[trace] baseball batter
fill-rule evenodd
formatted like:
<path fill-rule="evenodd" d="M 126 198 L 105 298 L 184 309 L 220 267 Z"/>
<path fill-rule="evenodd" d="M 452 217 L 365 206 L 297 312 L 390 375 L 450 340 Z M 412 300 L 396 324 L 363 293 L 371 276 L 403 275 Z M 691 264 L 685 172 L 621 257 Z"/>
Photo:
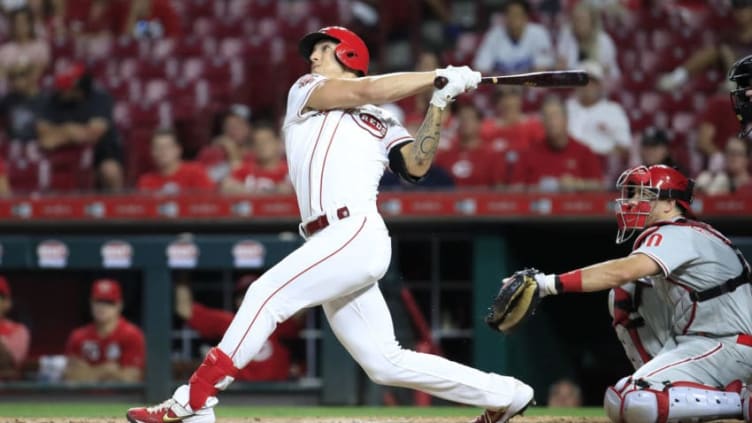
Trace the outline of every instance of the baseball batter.
<path fill-rule="evenodd" d="M 604 405 L 609 418 L 616 423 L 656 423 L 712 420 L 722 418 L 742 418 L 743 383 L 752 377 L 752 289 L 749 264 L 738 249 L 723 235 L 709 225 L 695 220 L 690 207 L 693 183 L 675 169 L 662 165 L 640 166 L 624 171 L 617 182 L 622 194 L 617 201 L 618 243 L 626 241 L 639 231 L 631 254 L 623 258 L 607 261 L 559 275 L 537 273 L 534 278 L 541 296 L 572 292 L 587 292 L 614 288 L 614 315 L 617 326 L 638 316 L 645 320 L 645 338 L 651 342 L 648 348 L 637 348 L 629 354 L 637 368 L 634 374 L 621 380 L 606 391 Z M 635 295 L 642 295 L 642 307 L 629 307 Z"/>
<path fill-rule="evenodd" d="M 391 256 L 391 239 L 376 206 L 377 186 L 386 167 L 410 181 L 416 181 L 428 171 L 436 151 L 443 115 L 449 102 L 457 95 L 476 88 L 481 76 L 467 67 L 449 67 L 429 72 L 399 73 L 367 77 L 369 54 L 364 42 L 357 35 L 342 27 L 326 27 L 301 39 L 300 52 L 311 64 L 311 72 L 298 79 L 290 89 L 283 128 L 289 169 L 302 218 L 299 231 L 308 241 L 259 278 L 247 291 L 243 303 L 218 346 L 212 349 L 186 385 L 179 387 L 171 398 L 156 406 L 130 409 L 126 415 L 132 423 L 162 423 L 167 422 L 210 423 L 215 421 L 213 408 L 218 402 L 216 396 L 256 354 L 277 325 L 305 307 L 321 305 L 336 336 L 375 383 L 418 389 L 442 398 L 488 409 L 477 420 L 484 423 L 505 422 L 532 403 L 533 389 L 514 378 L 483 372 L 436 356 L 402 349 L 396 340 L 389 311 L 377 283 L 387 270 Z M 435 89 L 423 123 L 413 138 L 387 111 L 372 104 L 384 104 L 431 89 L 436 76 L 445 76 L 449 82 L 443 89 Z"/>

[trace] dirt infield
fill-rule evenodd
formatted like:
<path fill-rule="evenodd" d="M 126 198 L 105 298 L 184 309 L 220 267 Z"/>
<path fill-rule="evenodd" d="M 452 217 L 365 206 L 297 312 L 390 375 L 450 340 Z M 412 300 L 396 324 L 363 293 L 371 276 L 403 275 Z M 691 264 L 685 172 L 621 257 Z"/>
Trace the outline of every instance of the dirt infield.
<path fill-rule="evenodd" d="M 368 417 L 364 418 L 311 418 L 295 419 L 287 417 L 283 418 L 273 418 L 265 417 L 263 418 L 218 418 L 217 423 L 467 423 L 466 419 L 454 417 L 450 418 L 393 418 L 389 417 L 377 418 Z M 0 423 L 125 423 L 127 419 L 101 418 L 63 418 L 52 419 L 46 418 L 0 418 Z M 581 417 L 539 417 L 518 417 L 512 420 L 511 423 L 610 423 L 606 418 Z"/>
<path fill-rule="evenodd" d="M 217 423 L 467 423 L 467 421 L 457 417 L 447 418 L 375 418 L 371 417 L 357 418 L 310 418 L 295 419 L 287 417 L 283 418 L 250 418 L 219 418 Z M 48 418 L 6 418 L 0 417 L 0 423 L 124 423 L 126 419 L 102 418 L 75 419 L 61 417 L 53 420 Z M 531 416 L 514 418 L 510 423 L 610 423 L 607 418 L 597 417 L 570 417 Z M 740 423 L 736 420 L 723 420 L 716 423 Z"/>

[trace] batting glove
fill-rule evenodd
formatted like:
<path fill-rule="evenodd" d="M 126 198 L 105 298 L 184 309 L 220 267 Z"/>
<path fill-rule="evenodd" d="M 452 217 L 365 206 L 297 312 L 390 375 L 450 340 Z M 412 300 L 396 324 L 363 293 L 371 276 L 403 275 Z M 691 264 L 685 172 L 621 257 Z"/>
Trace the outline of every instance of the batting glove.
<path fill-rule="evenodd" d="M 451 65 L 445 68 L 436 70 L 436 76 L 444 77 L 448 82 L 443 88 L 434 90 L 430 103 L 438 108 L 443 109 L 458 95 L 465 92 L 469 83 L 467 73 L 463 72 L 463 68 L 470 69 L 466 67 L 461 68 L 453 67 Z"/>

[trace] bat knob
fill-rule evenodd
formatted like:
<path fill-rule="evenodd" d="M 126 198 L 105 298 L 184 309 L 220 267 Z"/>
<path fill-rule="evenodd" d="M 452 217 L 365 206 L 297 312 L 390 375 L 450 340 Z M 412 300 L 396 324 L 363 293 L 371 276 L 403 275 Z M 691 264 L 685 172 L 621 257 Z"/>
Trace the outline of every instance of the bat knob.
<path fill-rule="evenodd" d="M 448 79 L 445 77 L 441 76 L 437 76 L 434 80 L 433 84 L 435 88 L 440 89 L 444 88 L 448 83 Z"/>

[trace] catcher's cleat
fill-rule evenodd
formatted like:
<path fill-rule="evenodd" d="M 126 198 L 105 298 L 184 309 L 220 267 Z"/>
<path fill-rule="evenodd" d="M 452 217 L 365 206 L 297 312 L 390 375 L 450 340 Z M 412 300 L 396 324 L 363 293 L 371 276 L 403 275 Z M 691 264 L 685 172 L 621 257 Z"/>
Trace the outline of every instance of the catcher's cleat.
<path fill-rule="evenodd" d="M 127 420 L 132 423 L 215 423 L 215 418 L 213 406 L 218 402 L 215 397 L 210 397 L 206 406 L 195 412 L 188 406 L 188 386 L 183 384 L 175 393 L 173 397 L 157 405 L 149 407 L 142 407 L 132 408 L 127 411 L 126 416 Z M 186 401 L 179 401 L 184 398 Z"/>
<path fill-rule="evenodd" d="M 521 414 L 530 406 L 535 404 L 533 396 L 534 392 L 530 386 L 520 383 L 513 399 L 509 406 L 496 410 L 492 410 L 488 409 L 482 414 L 469 423 L 506 423 L 513 417 Z"/>

